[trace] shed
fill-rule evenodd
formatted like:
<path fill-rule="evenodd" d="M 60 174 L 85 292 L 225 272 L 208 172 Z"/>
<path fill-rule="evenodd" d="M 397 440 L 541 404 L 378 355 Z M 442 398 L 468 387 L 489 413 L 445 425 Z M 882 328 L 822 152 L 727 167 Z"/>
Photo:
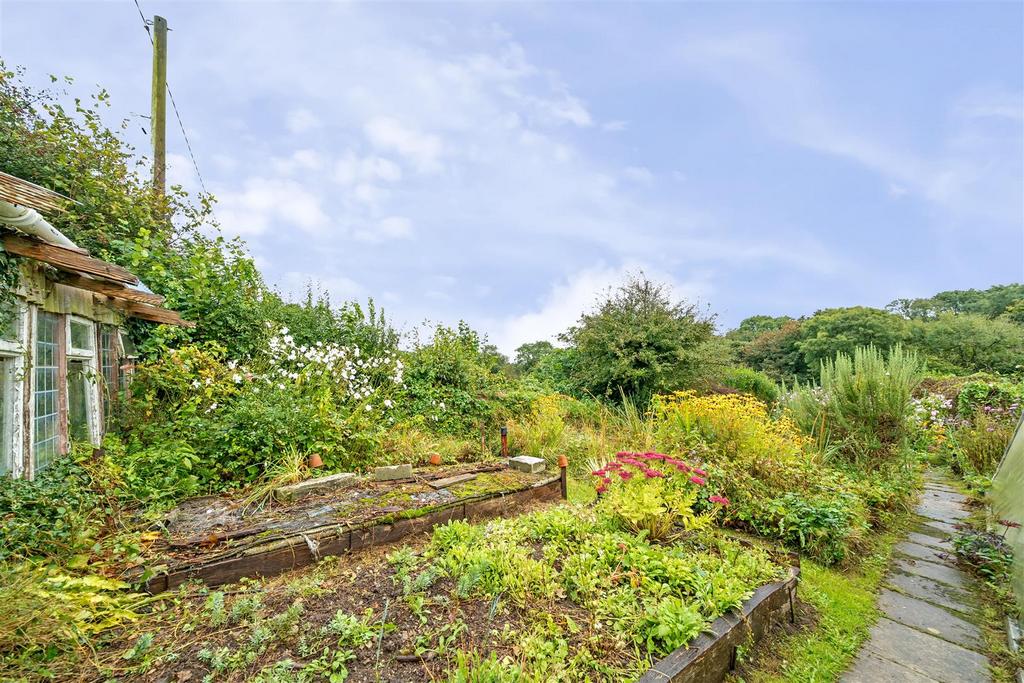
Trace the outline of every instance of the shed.
<path fill-rule="evenodd" d="M 69 450 L 72 441 L 84 441 L 98 445 L 109 424 L 112 409 L 129 384 L 136 353 L 122 326 L 127 318 L 134 317 L 165 324 L 193 326 L 176 313 L 163 307 L 163 298 L 149 291 L 134 274 L 116 265 L 92 257 L 47 222 L 43 215 L 62 211 L 68 198 L 24 180 L 0 171 L 0 251 L 23 257 L 12 308 L 0 315 L 0 476 L 32 478 Z"/>

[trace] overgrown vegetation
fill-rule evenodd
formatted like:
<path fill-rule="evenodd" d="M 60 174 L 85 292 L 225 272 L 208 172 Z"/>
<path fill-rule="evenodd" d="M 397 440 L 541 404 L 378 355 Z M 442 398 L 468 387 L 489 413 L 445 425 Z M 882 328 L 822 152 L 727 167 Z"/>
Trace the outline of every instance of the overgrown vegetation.
<path fill-rule="evenodd" d="M 740 546 L 728 533 L 747 532 L 810 557 L 810 600 L 837 607 L 807 648 L 851 647 L 868 617 L 874 578 L 842 573 L 900 518 L 917 484 L 919 452 L 928 452 L 983 489 L 1021 412 L 1024 288 L 1015 285 L 895 303 L 890 311 L 862 308 L 826 310 L 804 319 L 754 315 L 724 337 L 715 335 L 715 317 L 640 274 L 606 293 L 558 341 L 525 344 L 511 363 L 467 324 L 435 325 L 403 337 L 374 303 L 334 302 L 321 295 L 290 303 L 266 286 L 242 243 L 217 236 L 209 197 L 190 198 L 178 187 L 163 197 L 152 194 L 135 152 L 102 123 L 106 93 L 64 110 L 61 93 L 31 92 L 19 84 L 17 74 L 0 69 L 0 168 L 77 199 L 54 223 L 99 257 L 130 268 L 197 326 L 193 331 L 131 323 L 130 332 L 144 355 L 100 452 L 82 444 L 33 481 L 0 480 L 0 678 L 52 679 L 85 674 L 127 678 L 194 668 L 213 679 L 343 681 L 357 668 L 374 675 L 395 649 L 432 675 L 457 681 L 616 680 L 635 675 L 780 573 L 765 551 Z M 426 548 L 396 550 L 383 574 L 391 589 L 353 604 L 329 585 L 340 570 L 329 561 L 275 593 L 248 581 L 233 589 L 144 598 L 123 577 L 149 577 L 146 548 L 163 541 L 162 516 L 184 498 L 215 492 L 265 504 L 273 487 L 307 476 L 306 457 L 319 455 L 326 473 L 439 457 L 448 462 L 495 458 L 499 426 L 508 426 L 512 452 L 570 460 L 571 490 L 599 496 L 593 506 L 553 509 L 483 526 L 458 523 L 437 529 Z M 927 372 L 994 373 L 921 379 Z M 0 285 L 9 285 L 15 269 L 4 259 Z"/>

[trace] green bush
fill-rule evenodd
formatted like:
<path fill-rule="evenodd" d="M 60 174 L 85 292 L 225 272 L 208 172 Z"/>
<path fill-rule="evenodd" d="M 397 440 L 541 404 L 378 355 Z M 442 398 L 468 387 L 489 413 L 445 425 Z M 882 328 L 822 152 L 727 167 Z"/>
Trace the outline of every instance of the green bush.
<path fill-rule="evenodd" d="M 751 394 L 766 404 L 772 404 L 780 399 L 780 391 L 778 385 L 769 377 L 765 374 L 745 367 L 733 367 L 727 369 L 721 379 L 722 384 L 742 392 Z"/>
<path fill-rule="evenodd" d="M 897 345 L 885 355 L 873 346 L 858 347 L 851 356 L 839 352 L 833 360 L 822 361 L 820 387 L 798 385 L 787 401 L 788 408 L 803 431 L 817 439 L 821 445 L 831 447 L 846 460 L 870 467 L 876 467 L 898 455 L 905 445 L 911 429 L 912 393 L 921 380 L 923 369 L 916 355 Z"/>

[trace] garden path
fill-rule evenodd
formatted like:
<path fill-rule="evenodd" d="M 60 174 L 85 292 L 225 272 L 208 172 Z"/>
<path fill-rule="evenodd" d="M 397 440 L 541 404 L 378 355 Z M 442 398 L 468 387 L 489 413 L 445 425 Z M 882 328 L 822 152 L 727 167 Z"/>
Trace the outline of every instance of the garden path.
<path fill-rule="evenodd" d="M 875 683 L 885 681 L 908 683 L 962 683 L 987 682 L 991 680 L 981 632 L 977 625 L 978 600 L 973 596 L 970 579 L 957 568 L 950 537 L 957 522 L 968 516 L 965 496 L 957 491 L 950 481 L 935 471 L 926 475 L 925 491 L 916 509 L 918 518 L 915 528 L 895 548 L 895 556 L 877 602 L 882 616 L 870 632 L 868 641 L 842 679 L 842 683 Z"/>

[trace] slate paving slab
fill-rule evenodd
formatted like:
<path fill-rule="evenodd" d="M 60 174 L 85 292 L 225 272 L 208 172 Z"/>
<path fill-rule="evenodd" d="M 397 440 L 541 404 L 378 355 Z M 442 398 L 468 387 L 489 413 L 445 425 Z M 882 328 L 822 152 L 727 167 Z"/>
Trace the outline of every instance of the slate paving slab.
<path fill-rule="evenodd" d="M 857 658 L 853 666 L 841 679 L 842 683 L 878 683 L 882 681 L 897 683 L 935 683 L 935 680 L 903 665 L 867 652 L 862 656 Z"/>
<path fill-rule="evenodd" d="M 987 659 L 976 652 L 882 617 L 872 630 L 872 635 L 865 648 L 865 653 L 895 662 L 939 683 L 982 683 L 990 681 Z M 880 683 L 887 679 L 874 679 Z"/>
<path fill-rule="evenodd" d="M 910 541 L 903 541 L 895 546 L 895 552 L 914 558 L 939 563 L 944 563 L 946 559 L 944 550 L 921 545 Z"/>
<path fill-rule="evenodd" d="M 916 531 L 912 531 L 907 535 L 907 540 L 920 545 L 932 548 L 949 553 L 953 552 L 953 545 L 948 535 L 933 535 Z"/>
<path fill-rule="evenodd" d="M 923 518 L 919 529 L 925 532 L 931 533 L 933 532 L 947 535 L 951 535 L 955 534 L 957 530 L 954 523 L 931 519 Z"/>
<path fill-rule="evenodd" d="M 966 502 L 967 498 L 962 494 L 955 492 L 939 489 L 926 488 L 922 495 L 922 502 L 936 502 L 961 506 Z"/>
<path fill-rule="evenodd" d="M 991 680 L 987 658 L 976 650 L 983 649 L 981 631 L 972 621 L 978 604 L 971 591 L 972 583 L 956 566 L 950 536 L 956 532 L 955 523 L 969 515 L 964 495 L 932 473 L 916 509 L 921 521 L 894 549 L 894 558 L 879 595 L 878 606 L 883 615 L 871 631 L 869 639 L 842 680 L 846 683 L 866 683 L 875 681 L 932 682 L 938 683 L 987 682 Z"/>
<path fill-rule="evenodd" d="M 895 570 L 885 577 L 884 581 L 887 586 L 912 597 L 955 611 L 969 617 L 973 616 L 977 611 L 975 602 L 967 591 L 940 583 L 924 577 Z"/>
<path fill-rule="evenodd" d="M 946 564 L 941 564 L 908 558 L 897 558 L 893 564 L 893 568 L 906 573 L 924 577 L 950 586 L 965 589 L 967 585 L 967 577 L 963 572 Z"/>
<path fill-rule="evenodd" d="M 914 512 L 920 515 L 932 519 L 949 523 L 961 520 L 967 517 L 970 513 L 965 509 L 957 504 L 934 500 L 928 500 L 920 503 Z"/>
<path fill-rule="evenodd" d="M 951 643 L 978 648 L 984 646 L 979 628 L 973 624 L 947 610 L 919 599 L 913 598 L 884 588 L 880 594 L 878 606 L 887 617 L 904 625 L 938 637 Z"/>

